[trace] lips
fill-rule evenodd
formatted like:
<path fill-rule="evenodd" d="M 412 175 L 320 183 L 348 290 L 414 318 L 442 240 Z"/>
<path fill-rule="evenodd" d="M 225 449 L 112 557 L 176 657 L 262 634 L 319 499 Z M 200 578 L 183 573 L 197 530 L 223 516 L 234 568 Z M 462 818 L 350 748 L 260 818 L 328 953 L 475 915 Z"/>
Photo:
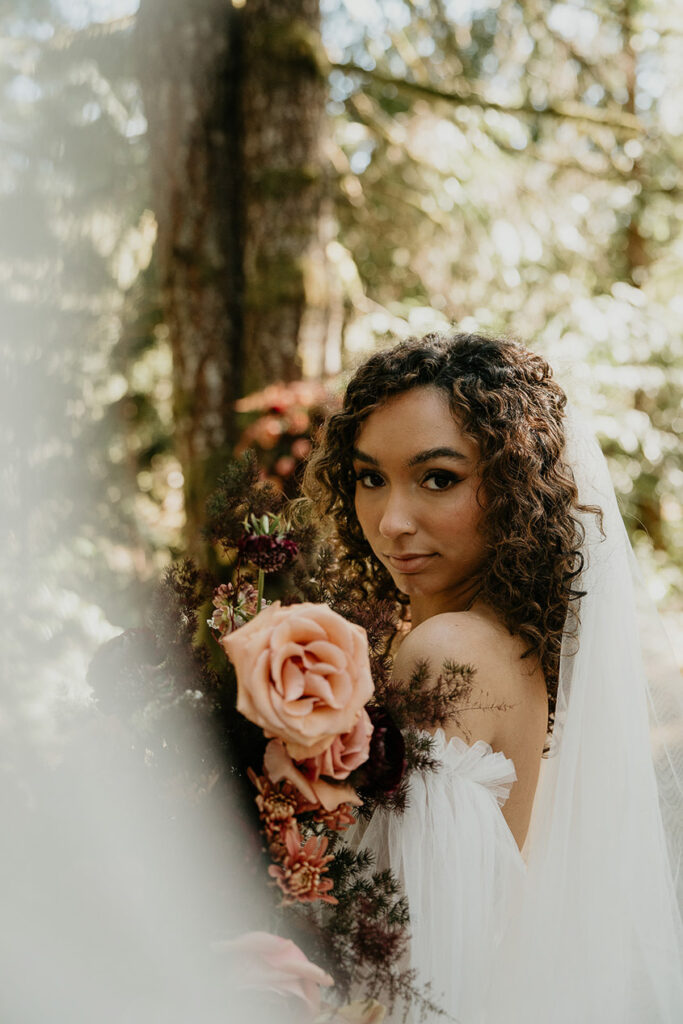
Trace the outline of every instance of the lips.
<path fill-rule="evenodd" d="M 388 554 L 385 556 L 393 568 L 402 573 L 410 574 L 421 571 L 436 556 L 433 554 L 411 553 L 399 556 Z"/>

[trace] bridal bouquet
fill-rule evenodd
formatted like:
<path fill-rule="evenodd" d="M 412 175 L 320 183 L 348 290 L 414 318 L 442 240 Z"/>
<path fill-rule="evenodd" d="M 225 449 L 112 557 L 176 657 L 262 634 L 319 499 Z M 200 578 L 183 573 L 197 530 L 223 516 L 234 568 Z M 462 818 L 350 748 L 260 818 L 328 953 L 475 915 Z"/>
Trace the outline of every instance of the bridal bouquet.
<path fill-rule="evenodd" d="M 342 883 L 341 874 L 357 876 L 364 859 L 353 865 L 353 854 L 340 843 L 340 834 L 355 821 L 353 810 L 364 805 L 359 791 L 380 784 L 385 794 L 397 793 L 405 770 L 405 750 L 400 730 L 393 728 L 392 771 L 387 771 L 388 715 L 372 702 L 375 690 L 367 632 L 325 603 L 302 601 L 283 606 L 280 600 L 264 604 L 265 577 L 284 568 L 298 556 L 299 546 L 279 516 L 265 513 L 258 517 L 252 513 L 244 520 L 244 532 L 237 542 L 238 563 L 235 583 L 218 587 L 213 596 L 214 611 L 208 623 L 233 666 L 236 678 L 236 711 L 260 729 L 267 742 L 259 768 L 248 767 L 267 855 L 272 862 L 267 872 L 281 894 L 281 908 L 301 908 L 322 903 L 349 913 L 350 895 L 356 888 Z M 320 1012 L 320 988 L 333 985 L 332 977 L 310 961 L 291 941 L 268 933 L 251 933 L 223 946 L 244 966 L 245 959 L 252 969 L 242 970 L 242 985 L 264 986 L 264 957 L 282 955 L 306 973 L 308 984 L 306 999 L 310 1011 Z M 325 1004 L 320 1020 L 380 1022 L 385 1010 L 375 999 L 338 1008 Z M 376 923 L 374 941 L 397 952 L 405 947 L 405 913 L 400 900 L 393 898 L 393 920 Z M 364 883 L 367 906 L 396 896 L 396 881 L 387 877 Z M 243 579 L 245 563 L 256 571 L 256 585 Z M 335 895 L 335 876 L 340 895 Z"/>

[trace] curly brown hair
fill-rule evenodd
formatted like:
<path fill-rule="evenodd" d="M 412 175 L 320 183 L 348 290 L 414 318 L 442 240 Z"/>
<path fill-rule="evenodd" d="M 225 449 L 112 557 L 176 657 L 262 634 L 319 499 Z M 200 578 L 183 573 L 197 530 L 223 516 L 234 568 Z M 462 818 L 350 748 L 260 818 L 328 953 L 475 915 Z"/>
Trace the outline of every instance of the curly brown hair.
<path fill-rule="evenodd" d="M 563 630 L 569 602 L 584 595 L 573 585 L 584 564 L 580 550 L 585 532 L 577 514 L 591 512 L 601 516 L 598 508 L 579 505 L 573 474 L 563 458 L 565 446 L 564 413 L 566 398 L 546 361 L 512 340 L 462 333 L 416 337 L 370 356 L 355 373 L 346 390 L 342 411 L 329 417 L 307 467 L 303 490 L 320 514 L 333 517 L 343 566 L 361 597 L 391 597 L 405 608 L 406 600 L 367 543 L 354 511 L 356 481 L 351 456 L 362 421 L 390 398 L 419 386 L 434 386 L 444 392 L 462 430 L 479 445 L 481 485 L 486 496 L 486 513 L 482 526 L 488 554 L 477 578 L 476 598 L 488 604 L 498 614 L 512 635 L 520 636 L 526 646 L 523 657 L 536 655 L 544 672 L 549 698 L 550 726 L 553 720 Z"/>

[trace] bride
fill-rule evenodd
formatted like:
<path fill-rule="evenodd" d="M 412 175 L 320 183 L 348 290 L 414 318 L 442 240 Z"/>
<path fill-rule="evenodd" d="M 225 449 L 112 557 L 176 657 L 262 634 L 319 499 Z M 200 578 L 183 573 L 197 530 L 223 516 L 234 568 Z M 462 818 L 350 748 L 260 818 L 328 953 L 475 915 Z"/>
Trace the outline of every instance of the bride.
<path fill-rule="evenodd" d="M 434 735 L 439 770 L 412 776 L 405 815 L 376 811 L 365 830 L 357 825 L 354 843 L 372 849 L 379 867 L 390 866 L 405 886 L 411 918 L 411 964 L 447 1017 L 463 1024 L 670 1024 L 683 1020 L 682 928 L 675 887 L 682 884 L 683 780 L 680 682 L 660 667 L 649 680 L 644 674 L 640 648 L 631 552 L 598 446 L 566 411 L 566 399 L 544 360 L 511 341 L 454 333 L 405 342 L 369 357 L 348 384 L 342 412 L 331 417 L 307 471 L 305 488 L 321 512 L 333 516 L 346 561 L 369 599 L 390 596 L 401 602 L 409 629 L 395 655 L 394 677 L 407 679 L 418 662 L 427 660 L 435 676 L 447 659 L 475 668 L 473 692 L 445 730 L 423 723 Z"/>

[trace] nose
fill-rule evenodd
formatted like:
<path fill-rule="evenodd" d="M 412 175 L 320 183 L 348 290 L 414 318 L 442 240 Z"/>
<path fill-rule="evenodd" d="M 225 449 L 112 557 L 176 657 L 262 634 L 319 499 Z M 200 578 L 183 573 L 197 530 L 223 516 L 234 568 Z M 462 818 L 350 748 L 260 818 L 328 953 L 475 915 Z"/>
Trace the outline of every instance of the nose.
<path fill-rule="evenodd" d="M 392 540 L 404 535 L 412 535 L 416 533 L 416 527 L 407 498 L 396 489 L 387 488 L 387 496 L 378 527 L 380 535 L 387 539 Z"/>

